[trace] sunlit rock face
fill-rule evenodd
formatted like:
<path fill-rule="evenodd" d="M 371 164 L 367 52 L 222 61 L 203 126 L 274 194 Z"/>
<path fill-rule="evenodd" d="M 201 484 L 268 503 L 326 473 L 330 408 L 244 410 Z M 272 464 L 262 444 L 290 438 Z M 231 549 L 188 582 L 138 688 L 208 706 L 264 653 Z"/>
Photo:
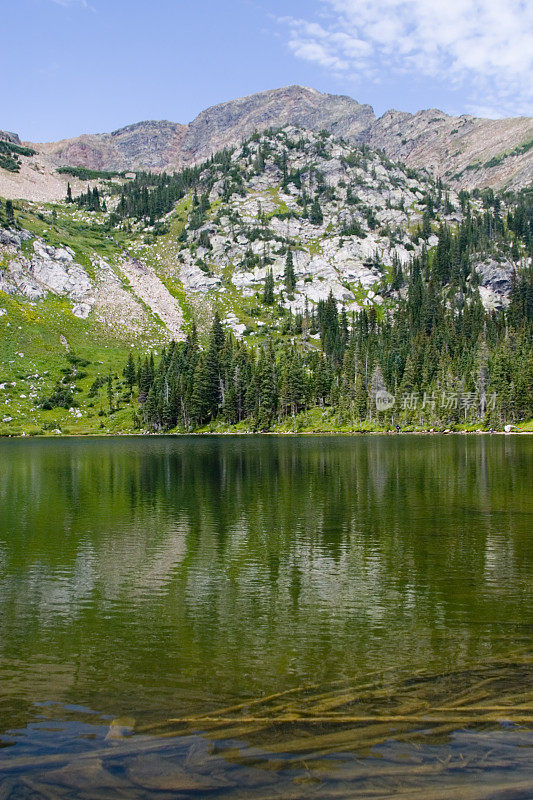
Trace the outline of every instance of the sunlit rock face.
<path fill-rule="evenodd" d="M 2 230 L 0 234 L 0 249 L 15 256 L 8 261 L 0 276 L 0 290 L 13 295 L 21 295 L 33 301 L 43 299 L 49 293 L 66 297 L 74 302 L 73 313 L 82 318 L 87 317 L 94 300 L 92 296 L 93 285 L 89 276 L 85 269 L 75 262 L 74 253 L 70 247 L 55 247 L 36 237 L 32 243 L 34 254 L 23 255 L 21 248 L 22 242 L 32 238 L 28 231 Z"/>

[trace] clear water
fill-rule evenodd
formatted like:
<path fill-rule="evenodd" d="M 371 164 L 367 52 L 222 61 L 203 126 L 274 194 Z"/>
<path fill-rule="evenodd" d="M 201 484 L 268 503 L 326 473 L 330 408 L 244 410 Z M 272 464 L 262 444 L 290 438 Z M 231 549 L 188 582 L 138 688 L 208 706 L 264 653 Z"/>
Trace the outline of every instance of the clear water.
<path fill-rule="evenodd" d="M 187 437 L 0 441 L 0 744 L 0 797 L 306 797 L 456 797 L 533 798 L 531 676 L 533 620 L 533 436 L 390 436 L 338 437 Z"/>

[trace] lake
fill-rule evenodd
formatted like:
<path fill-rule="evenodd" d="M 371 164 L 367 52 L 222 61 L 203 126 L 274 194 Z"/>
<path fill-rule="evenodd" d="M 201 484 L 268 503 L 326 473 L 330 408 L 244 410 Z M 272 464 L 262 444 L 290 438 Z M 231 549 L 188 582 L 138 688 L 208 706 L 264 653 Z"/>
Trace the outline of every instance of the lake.
<path fill-rule="evenodd" d="M 0 798 L 20 798 L 275 798 L 531 798 L 533 794 L 533 437 L 488 435 L 280 436 L 231 436 L 0 440 Z"/>

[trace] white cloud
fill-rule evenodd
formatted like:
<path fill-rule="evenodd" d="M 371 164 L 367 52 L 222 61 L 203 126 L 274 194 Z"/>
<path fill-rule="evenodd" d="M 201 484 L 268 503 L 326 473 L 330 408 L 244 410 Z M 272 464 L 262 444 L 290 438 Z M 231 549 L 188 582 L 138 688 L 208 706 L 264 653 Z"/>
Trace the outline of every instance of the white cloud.
<path fill-rule="evenodd" d="M 497 109 L 502 114 L 531 114 L 533 103 L 533 4 L 527 0 L 319 0 L 321 5 L 320 24 L 315 20 L 287 18 L 280 20 L 290 31 L 288 46 L 296 57 L 314 62 L 339 74 L 374 77 L 378 74 L 422 75 L 466 88 L 471 107 Z"/>

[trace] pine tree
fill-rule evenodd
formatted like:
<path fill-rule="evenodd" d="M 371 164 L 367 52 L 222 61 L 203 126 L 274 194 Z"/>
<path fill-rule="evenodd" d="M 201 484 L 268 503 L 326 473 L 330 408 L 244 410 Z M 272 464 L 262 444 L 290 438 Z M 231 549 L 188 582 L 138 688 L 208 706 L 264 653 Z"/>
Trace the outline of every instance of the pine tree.
<path fill-rule="evenodd" d="M 392 262 L 392 271 L 391 286 L 391 290 L 398 291 L 402 287 L 404 280 L 403 272 L 401 263 L 397 253 L 394 251 Z"/>
<path fill-rule="evenodd" d="M 431 223 L 431 216 L 430 211 L 426 210 L 423 215 L 422 230 L 422 236 L 426 241 L 430 237 L 432 232 Z"/>
<path fill-rule="evenodd" d="M 9 199 L 5 202 L 6 220 L 8 226 L 14 225 L 15 221 L 14 210 L 12 201 Z"/>
<path fill-rule="evenodd" d="M 314 225 L 321 225 L 323 221 L 323 215 L 318 196 L 315 196 L 314 200 L 309 211 L 309 222 Z"/>
<path fill-rule="evenodd" d="M 264 287 L 263 292 L 263 303 L 267 305 L 272 305 L 274 302 L 274 281 L 272 269 L 269 269 L 266 274 Z"/>
<path fill-rule="evenodd" d="M 290 249 L 287 254 L 285 265 L 284 276 L 284 283 L 287 294 L 290 300 L 292 299 L 296 285 L 296 279 L 294 271 L 293 258 L 292 252 Z"/>
<path fill-rule="evenodd" d="M 130 352 L 129 356 L 128 361 L 123 371 L 123 375 L 126 383 L 131 393 L 133 392 L 133 388 L 136 382 L 136 371 L 132 353 Z"/>

